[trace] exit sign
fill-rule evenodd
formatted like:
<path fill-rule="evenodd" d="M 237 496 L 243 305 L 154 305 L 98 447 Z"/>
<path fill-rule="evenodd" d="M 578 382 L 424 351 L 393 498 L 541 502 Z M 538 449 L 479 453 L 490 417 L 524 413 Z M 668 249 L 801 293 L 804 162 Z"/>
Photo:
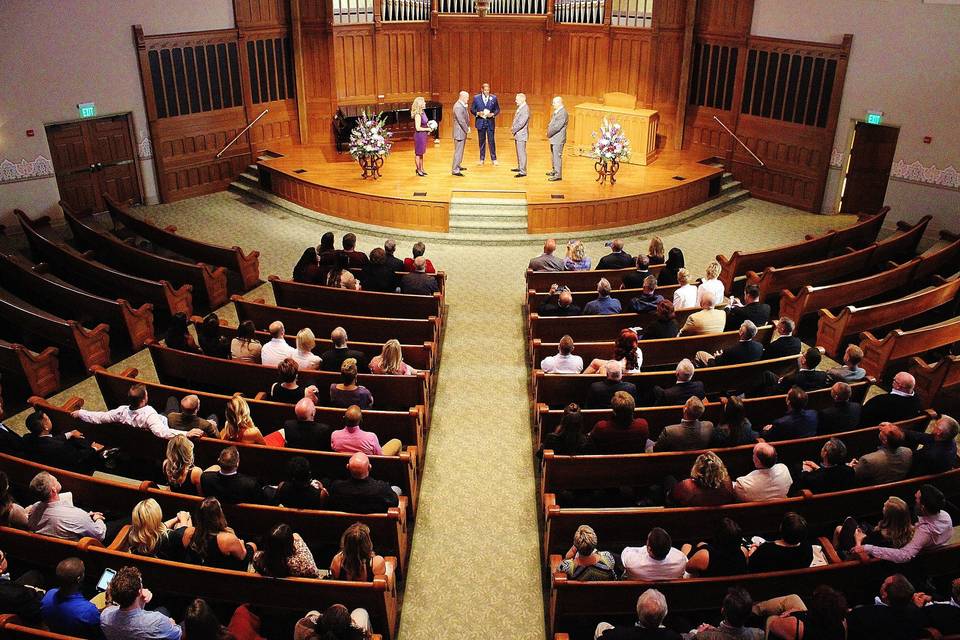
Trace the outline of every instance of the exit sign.
<path fill-rule="evenodd" d="M 880 125 L 883 120 L 883 111 L 868 111 L 866 115 L 866 123 L 874 125 Z"/>
<path fill-rule="evenodd" d="M 77 105 L 79 113 L 80 118 L 90 118 L 96 116 L 96 107 L 94 102 L 88 102 L 86 103 L 80 103 Z"/>

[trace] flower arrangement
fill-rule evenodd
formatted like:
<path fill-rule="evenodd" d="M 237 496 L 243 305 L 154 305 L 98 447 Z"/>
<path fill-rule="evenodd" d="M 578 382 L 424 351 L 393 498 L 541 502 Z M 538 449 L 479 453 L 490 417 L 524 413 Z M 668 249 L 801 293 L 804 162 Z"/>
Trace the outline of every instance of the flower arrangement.
<path fill-rule="evenodd" d="M 376 157 L 381 158 L 389 154 L 392 144 L 390 140 L 392 133 L 386 129 L 385 118 L 382 114 L 374 115 L 363 111 L 355 128 L 351 131 L 349 143 L 349 154 L 356 159 L 363 157 Z"/>
<path fill-rule="evenodd" d="M 590 156 L 602 161 L 618 161 L 629 158 L 631 151 L 629 141 L 624 134 L 620 124 L 604 118 L 599 132 L 591 133 L 594 141 Z"/>

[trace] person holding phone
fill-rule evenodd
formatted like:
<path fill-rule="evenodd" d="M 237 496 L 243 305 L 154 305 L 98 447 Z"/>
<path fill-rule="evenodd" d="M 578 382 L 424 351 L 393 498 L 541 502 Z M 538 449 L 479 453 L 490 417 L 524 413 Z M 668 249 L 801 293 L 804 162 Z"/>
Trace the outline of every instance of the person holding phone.
<path fill-rule="evenodd" d="M 111 580 L 107 592 L 107 600 L 110 605 L 101 612 L 100 623 L 102 632 L 107 640 L 145 640 L 149 639 L 180 640 L 182 636 L 182 629 L 162 608 L 155 611 L 149 611 L 144 607 L 152 601 L 153 594 L 143 586 L 142 577 L 138 568 L 126 566 L 121 568 Z"/>

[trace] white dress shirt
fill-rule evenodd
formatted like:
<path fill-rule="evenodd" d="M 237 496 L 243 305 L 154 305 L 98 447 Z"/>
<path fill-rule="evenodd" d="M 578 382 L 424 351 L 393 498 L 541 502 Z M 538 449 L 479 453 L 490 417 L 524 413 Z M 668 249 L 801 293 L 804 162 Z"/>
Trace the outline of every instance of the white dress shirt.
<path fill-rule="evenodd" d="M 686 309 L 698 307 L 698 291 L 696 285 L 688 284 L 680 287 L 674 292 L 673 303 L 675 309 Z"/>
<path fill-rule="evenodd" d="M 96 411 L 78 410 L 78 417 L 81 421 L 93 424 L 113 423 L 126 425 L 141 429 L 147 429 L 157 437 L 165 439 L 169 439 L 185 432 L 170 428 L 166 416 L 160 415 L 150 404 L 132 411 L 128 405 L 123 405 L 115 409 L 108 411 Z"/>
<path fill-rule="evenodd" d="M 83 537 L 91 537 L 103 542 L 106 531 L 106 525 L 103 520 L 94 521 L 88 512 L 72 505 L 72 493 L 60 493 L 58 501 L 50 503 L 37 502 L 27 508 L 28 518 L 28 529 L 33 532 L 58 538 L 70 540 L 78 540 Z"/>
<path fill-rule="evenodd" d="M 276 366 L 282 361 L 287 358 L 295 358 L 296 349 L 288 344 L 283 338 L 272 338 L 269 342 L 263 345 L 260 354 L 261 364 L 268 366 Z"/>
<path fill-rule="evenodd" d="M 699 306 L 704 293 L 711 293 L 713 296 L 714 305 L 719 305 L 724 299 L 724 285 L 717 279 L 709 279 L 702 282 L 697 289 L 697 302 L 695 306 Z"/>
<path fill-rule="evenodd" d="M 544 358 L 541 363 L 541 369 L 546 373 L 561 373 L 578 374 L 582 372 L 584 367 L 582 357 L 572 354 L 566 355 L 558 354 Z"/>
<path fill-rule="evenodd" d="M 738 477 L 733 484 L 733 488 L 738 500 L 742 502 L 765 501 L 780 499 L 786 497 L 792 484 L 792 480 L 788 467 L 781 462 L 768 469 L 757 469 L 744 476 Z"/>
<path fill-rule="evenodd" d="M 291 356 L 297 363 L 300 370 L 316 370 L 320 368 L 321 358 L 315 354 L 309 351 L 305 352 L 296 349 L 295 354 Z"/>
<path fill-rule="evenodd" d="M 624 579 L 650 581 L 679 579 L 683 577 L 688 559 L 682 552 L 675 548 L 671 548 L 664 560 L 657 560 L 651 556 L 646 546 L 640 547 L 626 547 L 621 554 L 621 560 L 625 570 Z"/>

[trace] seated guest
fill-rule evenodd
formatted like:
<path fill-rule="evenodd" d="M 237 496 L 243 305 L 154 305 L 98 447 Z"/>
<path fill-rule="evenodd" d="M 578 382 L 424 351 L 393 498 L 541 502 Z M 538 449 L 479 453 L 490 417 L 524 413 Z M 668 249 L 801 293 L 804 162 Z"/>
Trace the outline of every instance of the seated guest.
<path fill-rule="evenodd" d="M 321 265 L 329 265 L 333 264 L 335 256 L 338 252 L 335 247 L 335 236 L 333 232 L 328 231 L 322 234 L 320 242 L 316 248 L 316 252 Z"/>
<path fill-rule="evenodd" d="M 624 569 L 624 579 L 647 581 L 672 580 L 683 577 L 687 561 L 686 557 L 680 550 L 673 547 L 670 535 L 663 528 L 655 527 L 649 532 L 645 547 L 626 547 L 621 554 L 621 559 Z"/>
<path fill-rule="evenodd" d="M 76 541 L 84 537 L 90 537 L 102 542 L 106 540 L 107 526 L 103 513 L 94 511 L 89 512 L 74 506 L 71 492 L 61 494 L 62 487 L 54 476 L 44 471 L 37 474 L 30 482 L 30 489 L 40 500 L 26 508 L 27 516 L 27 529 L 32 532 L 57 538 Z"/>
<path fill-rule="evenodd" d="M 648 259 L 649 263 L 653 265 L 664 264 L 665 260 L 665 253 L 663 241 L 659 236 L 653 236 L 651 239 L 649 244 L 646 258 Z"/>
<path fill-rule="evenodd" d="M 182 638 L 188 639 L 207 638 L 211 640 L 236 640 L 240 637 L 222 625 L 210 605 L 200 598 L 195 598 L 185 610 L 182 624 Z M 246 610 L 246 615 L 250 616 L 248 605 L 241 605 L 234 612 L 230 622 L 232 627 L 235 623 L 234 618 L 240 621 L 242 614 L 237 614 Z"/>
<path fill-rule="evenodd" d="M 291 356 L 301 370 L 316 370 L 320 368 L 321 358 L 312 352 L 316 345 L 315 336 L 310 328 L 303 328 L 297 333 L 296 342 L 296 352 Z"/>
<path fill-rule="evenodd" d="M 16 502 L 12 493 L 9 478 L 5 472 L 0 471 L 0 526 L 11 527 L 21 529 L 26 529 L 28 525 L 28 515 L 25 509 Z"/>
<path fill-rule="evenodd" d="M 251 503 L 256 504 L 265 502 L 264 492 L 259 482 L 256 478 L 239 472 L 240 455 L 238 449 L 233 445 L 220 451 L 216 465 L 202 474 L 200 484 L 202 495 L 217 498 L 226 503 L 232 504 L 241 503 Z"/>
<path fill-rule="evenodd" d="M 701 335 L 722 332 L 725 323 L 726 315 L 723 311 L 715 308 L 715 300 L 711 292 L 705 292 L 700 298 L 700 311 L 694 313 L 689 316 L 680 331 L 678 336 L 691 335 Z"/>
<path fill-rule="evenodd" d="M 350 265 L 350 258 L 341 252 L 333 253 L 333 260 L 322 284 L 325 286 L 338 289 L 343 288 L 349 288 L 345 284 L 350 283 L 350 288 L 354 289 L 356 285 L 355 280 L 355 276 L 349 271 Z"/>
<path fill-rule="evenodd" d="M 556 317 L 577 316 L 582 314 L 582 310 L 580 306 L 574 304 L 572 293 L 565 287 L 560 288 L 556 285 L 551 285 L 548 298 L 540 306 L 538 310 L 539 315 L 545 317 Z"/>
<path fill-rule="evenodd" d="M 874 640 L 880 638 L 895 640 L 908 640 L 916 638 L 928 637 L 925 630 L 925 618 L 922 611 L 914 602 L 915 588 L 903 574 L 896 574 L 886 578 L 881 586 L 878 601 L 853 608 L 848 617 L 849 640 Z"/>
<path fill-rule="evenodd" d="M 847 449 L 843 442 L 836 438 L 830 438 L 821 449 L 819 465 L 812 461 L 803 461 L 801 473 L 794 481 L 790 491 L 790 495 L 798 495 L 804 490 L 808 490 L 815 494 L 847 490 L 852 488 L 856 485 L 853 469 L 846 464 L 847 454 Z"/>
<path fill-rule="evenodd" d="M 681 636 L 677 633 L 664 627 L 662 623 L 668 613 L 667 601 L 663 594 L 655 589 L 651 588 L 645 590 L 638 598 L 636 607 L 638 620 L 634 625 L 628 626 L 615 627 L 607 622 L 600 622 L 595 629 L 594 638 L 608 640 L 680 640 Z"/>
<path fill-rule="evenodd" d="M 861 414 L 861 405 L 850 400 L 852 393 L 850 385 L 845 382 L 835 382 L 831 388 L 832 405 L 818 412 L 817 429 L 818 435 L 827 435 L 856 429 L 860 422 Z"/>
<path fill-rule="evenodd" d="M 361 452 L 370 455 L 380 455 L 393 456 L 398 455 L 402 448 L 401 440 L 395 438 L 388 441 L 381 447 L 377 434 L 361 429 L 362 413 L 360 407 L 351 404 L 344 413 L 344 428 L 333 432 L 330 436 L 330 444 L 333 451 L 343 453 Z"/>
<path fill-rule="evenodd" d="M 798 355 L 802 347 L 802 343 L 793 333 L 795 329 L 795 324 L 792 319 L 785 317 L 781 317 L 776 324 L 777 337 L 770 342 L 764 349 L 763 360 L 775 359 L 792 355 Z"/>
<path fill-rule="evenodd" d="M 127 393 L 128 404 L 109 411 L 94 412 L 82 409 L 71 412 L 72 417 L 81 421 L 94 424 L 121 424 L 141 429 L 147 429 L 157 437 L 165 439 L 169 439 L 177 435 L 183 434 L 189 437 L 202 437 L 203 431 L 199 429 L 192 429 L 185 433 L 179 430 L 171 428 L 166 417 L 161 415 L 150 405 L 146 386 L 140 383 L 129 386 Z"/>
<path fill-rule="evenodd" d="M 295 411 L 296 419 L 286 421 L 283 426 L 284 438 L 285 442 L 284 446 L 288 448 L 322 451 L 330 451 L 330 426 L 315 421 L 316 413 L 316 406 L 310 398 L 301 398 L 295 405 Z"/>
<path fill-rule="evenodd" d="M 601 551 L 597 549 L 598 539 L 594 530 L 586 525 L 581 525 L 575 532 L 572 546 L 565 555 L 563 561 L 557 566 L 557 571 L 566 574 L 569 580 L 586 581 L 604 581 L 617 580 L 614 556 L 609 551 Z"/>
<path fill-rule="evenodd" d="M 40 409 L 36 409 L 26 417 L 27 434 L 22 439 L 25 456 L 29 459 L 45 465 L 85 474 L 92 474 L 95 470 L 103 468 L 103 458 L 101 453 L 104 449 L 103 445 L 86 440 L 82 433 L 76 430 L 65 433 L 53 434 L 53 425 L 49 416 Z"/>
<path fill-rule="evenodd" d="M 596 265 L 596 270 L 615 269 L 623 269 L 633 265 L 634 261 L 631 255 L 623 251 L 624 241 L 618 238 L 611 241 L 610 245 L 611 253 L 601 258 Z"/>
<path fill-rule="evenodd" d="M 351 271 L 343 271 L 340 276 L 340 288 L 354 291 L 358 291 L 362 290 L 361 282 Z"/>
<path fill-rule="evenodd" d="M 847 640 L 846 618 L 848 610 L 846 599 L 841 593 L 826 585 L 820 585 L 815 589 L 809 602 L 809 608 L 795 595 L 778 598 L 755 604 L 754 611 L 767 619 L 768 638 L 786 640 Z M 789 606 L 794 603 L 800 606 Z"/>
<path fill-rule="evenodd" d="M 700 419 L 706 409 L 700 399 L 692 395 L 685 403 L 680 424 L 666 426 L 660 434 L 654 447 L 655 452 L 696 450 L 708 448 L 713 429 L 713 423 L 709 421 L 701 421 Z"/>
<path fill-rule="evenodd" d="M 581 357 L 573 354 L 575 347 L 572 337 L 568 335 L 564 335 L 559 342 L 557 355 L 545 357 L 540 364 L 540 368 L 546 373 L 561 373 L 578 374 L 583 371 L 583 361 Z"/>
<path fill-rule="evenodd" d="M 861 426 L 874 426 L 884 421 L 897 422 L 915 417 L 922 409 L 920 398 L 914 393 L 915 381 L 913 376 L 906 372 L 899 372 L 894 377 L 890 393 L 876 395 L 864 404 L 861 416 Z"/>
<path fill-rule="evenodd" d="M 169 396 L 164 412 L 167 418 L 168 424 L 171 428 L 186 432 L 199 429 L 205 437 L 218 438 L 220 433 L 216 423 L 216 416 L 212 414 L 206 418 L 199 417 L 200 400 L 197 395 L 191 394 L 185 396 L 178 402 L 175 396 Z"/>
<path fill-rule="evenodd" d="M 565 407 L 563 416 L 554 431 L 543 434 L 541 451 L 546 450 L 553 450 L 556 455 L 588 455 L 596 453 L 596 448 L 588 435 L 583 432 L 584 426 L 583 419 L 580 408 L 577 404 L 571 403 Z"/>
<path fill-rule="evenodd" d="M 910 470 L 912 459 L 912 451 L 903 445 L 905 437 L 900 427 L 888 422 L 880 423 L 879 432 L 880 447 L 875 451 L 854 459 L 848 464 L 854 468 L 857 481 L 861 486 L 866 486 L 894 482 L 904 479 Z"/>
<path fill-rule="evenodd" d="M 350 457 L 347 467 L 351 478 L 334 480 L 328 488 L 329 495 L 327 509 L 355 513 L 385 513 L 389 508 L 398 506 L 399 502 L 398 493 L 387 483 L 370 477 L 371 464 L 367 455 L 358 451 Z"/>
<path fill-rule="evenodd" d="M 755 470 L 746 475 L 737 478 L 733 486 L 734 492 L 740 502 L 767 501 L 786 497 L 792 484 L 790 472 L 786 465 L 777 462 L 777 453 L 775 448 L 767 443 L 759 443 L 753 449 L 753 459 Z"/>
<path fill-rule="evenodd" d="M 644 453 L 648 437 L 649 429 L 646 419 L 634 417 L 635 401 L 632 395 L 623 391 L 617 391 L 611 399 L 612 418 L 598 421 L 588 436 L 600 453 L 608 454 L 625 453 Z"/>
<path fill-rule="evenodd" d="M 794 512 L 787 512 L 782 518 L 780 526 L 780 538 L 774 541 L 767 541 L 757 545 L 752 545 L 749 552 L 748 563 L 749 570 L 754 573 L 791 570 L 809 567 L 813 560 L 813 547 L 807 540 L 807 522 L 803 517 Z"/>
<path fill-rule="evenodd" d="M 228 524 L 222 510 L 220 502 L 214 497 L 208 497 L 200 505 L 195 526 L 189 527 L 184 533 L 183 539 L 186 546 L 186 556 L 188 562 L 214 568 L 246 572 L 257 548 L 255 544 L 239 538 Z"/>
<path fill-rule="evenodd" d="M 326 491 L 321 483 L 311 477 L 311 472 L 309 461 L 300 455 L 289 459 L 287 463 L 287 478 L 278 485 L 274 500 L 275 504 L 289 508 L 300 509 L 321 509 L 327 497 Z"/>
<path fill-rule="evenodd" d="M 133 554 L 175 561 L 184 561 L 184 548 L 183 535 L 193 524 L 189 511 L 181 511 L 174 517 L 164 521 L 161 508 L 153 497 L 139 502 L 133 509 L 130 528 L 128 529 L 126 541 L 126 550 Z"/>
<path fill-rule="evenodd" d="M 528 264 L 528 269 L 538 272 L 549 271 L 563 271 L 566 269 L 564 260 L 554 255 L 557 247 L 556 240 L 551 238 L 545 241 L 542 254 L 530 260 Z"/>
<path fill-rule="evenodd" d="M 27 570 L 15 578 L 9 568 L 9 560 L 7 554 L 0 549 L 0 612 L 19 616 L 25 624 L 31 626 L 40 624 L 41 620 L 44 577 L 38 570 Z M 5 636 L 14 632 L 6 631 Z"/>
<path fill-rule="evenodd" d="M 587 256 L 583 242 L 578 240 L 568 243 L 564 260 L 564 270 L 573 271 L 590 270 L 592 265 L 591 258 Z"/>
<path fill-rule="evenodd" d="M 149 611 L 144 607 L 152 601 L 153 593 L 144 587 L 142 577 L 138 567 L 125 566 L 119 569 L 110 582 L 108 588 L 109 600 L 113 603 L 100 613 L 100 628 L 106 640 L 149 640 L 159 638 L 173 640 L 179 640 L 183 633 L 181 627 L 163 611 Z"/>
<path fill-rule="evenodd" d="M 322 613 L 315 610 L 307 612 L 305 616 L 297 622 L 294 633 L 294 640 L 365 640 L 371 635 L 369 613 L 365 609 L 357 608 L 351 611 L 341 604 L 333 604 Z"/>
<path fill-rule="evenodd" d="M 362 267 L 369 262 L 367 255 L 360 251 L 356 250 L 356 244 L 357 238 L 354 233 L 346 233 L 342 239 L 342 250 L 339 255 L 344 255 L 348 258 L 350 267 Z"/>
<path fill-rule="evenodd" d="M 331 406 L 344 408 L 356 405 L 363 409 L 368 409 L 373 406 L 374 400 L 372 393 L 365 387 L 356 383 L 358 374 L 356 359 L 349 358 L 343 361 L 340 371 L 341 375 L 341 382 L 329 384 L 329 393 Z"/>
<path fill-rule="evenodd" d="M 21 435 L 6 425 L 0 420 L 0 448 L 0 452 L 16 455 L 22 453 L 22 440 Z M 0 392 L 0 418 L 1 420 L 4 416 L 4 410 L 2 396 Z"/>
<path fill-rule="evenodd" d="M 753 601 L 749 593 L 741 587 L 730 587 L 723 600 L 721 611 L 722 619 L 719 626 L 701 625 L 698 629 L 695 637 L 700 640 L 763 640 L 766 636 L 764 629 L 746 626 L 752 614 Z"/>
<path fill-rule="evenodd" d="M 866 371 L 859 365 L 862 360 L 864 355 L 862 349 L 858 346 L 854 344 L 849 344 L 845 350 L 843 360 L 843 366 L 831 368 L 827 372 L 831 381 L 840 381 L 848 383 L 863 380 L 866 376 Z"/>
<path fill-rule="evenodd" d="M 698 305 L 702 306 L 705 295 L 710 294 L 713 301 L 714 306 L 720 304 L 724 299 L 725 292 L 723 284 L 718 278 L 721 272 L 721 267 L 717 261 L 712 261 L 706 265 L 705 278 L 698 287 L 697 291 L 698 299 Z"/>
<path fill-rule="evenodd" d="M 678 271 L 685 266 L 684 257 L 681 249 L 674 247 L 668 252 L 664 268 L 658 273 L 658 284 L 661 286 L 672 286 L 678 284 Z"/>
<path fill-rule="evenodd" d="M 855 546 L 868 544 L 880 547 L 900 549 L 907 545 L 913 537 L 915 532 L 909 506 L 900 497 L 890 496 L 884 504 L 882 510 L 882 519 L 876 526 L 868 527 L 858 524 L 854 518 L 848 516 L 842 525 L 837 527 L 834 533 L 834 546 L 839 552 L 854 556 L 851 552 Z"/>
<path fill-rule="evenodd" d="M 636 270 L 630 271 L 624 275 L 620 289 L 635 289 L 642 288 L 647 277 L 651 275 L 649 268 L 649 259 L 645 256 L 638 256 L 635 260 Z"/>
<path fill-rule="evenodd" d="M 674 305 L 670 301 L 663 299 L 657 306 L 654 320 L 645 327 L 642 334 L 641 339 L 647 340 L 660 339 L 668 339 L 676 337 L 679 331 L 679 327 L 675 318 Z"/>
<path fill-rule="evenodd" d="M 274 321 L 269 326 L 269 331 L 271 338 L 267 344 L 263 345 L 260 351 L 260 360 L 263 365 L 275 367 L 283 360 L 287 358 L 292 358 L 297 351 L 285 341 L 285 328 L 282 322 L 278 321 Z"/>
<path fill-rule="evenodd" d="M 656 292 L 657 284 L 657 279 L 651 275 L 647 275 L 643 282 L 643 287 L 641 293 L 629 301 L 629 307 L 633 312 L 641 313 L 654 312 L 657 308 L 660 302 L 664 300 L 663 296 Z"/>
<path fill-rule="evenodd" d="M 292 276 L 293 281 L 306 284 L 316 284 L 319 280 L 321 272 L 319 258 L 316 247 L 308 247 L 303 253 L 293 269 Z"/>
<path fill-rule="evenodd" d="M 619 362 L 625 373 L 639 373 L 642 362 L 642 353 L 638 347 L 638 336 L 632 329 L 626 328 L 621 330 L 615 343 L 615 348 L 612 360 Z M 596 358 L 583 370 L 583 374 L 605 374 L 605 365 L 608 360 Z"/>
<path fill-rule="evenodd" d="M 398 277 L 392 266 L 386 264 L 386 255 L 383 248 L 377 247 L 370 252 L 370 260 L 362 269 L 359 277 L 363 285 L 363 289 L 367 291 L 390 293 L 395 293 L 398 285 Z"/>
<path fill-rule="evenodd" d="M 744 304 L 732 305 L 727 308 L 727 317 L 725 331 L 731 331 L 737 329 L 746 320 L 753 322 L 758 328 L 769 323 L 771 310 L 770 306 L 760 301 L 760 289 L 758 285 L 748 283 L 744 290 Z"/>
<path fill-rule="evenodd" d="M 237 336 L 231 340 L 230 347 L 230 357 L 236 360 L 255 363 L 260 363 L 260 358 L 262 346 L 259 340 L 255 339 L 256 331 L 254 323 L 250 320 L 246 320 L 239 325 L 237 332 Z"/>
<path fill-rule="evenodd" d="M 186 314 L 182 312 L 176 312 L 171 318 L 170 322 L 164 336 L 164 343 L 168 348 L 195 353 L 200 353 L 200 349 L 194 340 L 188 329 L 188 320 Z"/>
<path fill-rule="evenodd" d="M 220 321 L 216 313 L 210 313 L 204 317 L 202 323 L 197 329 L 199 346 L 203 354 L 213 357 L 224 358 L 230 358 L 230 342 L 226 337 L 222 335 Z"/>
<path fill-rule="evenodd" d="M 790 374 L 779 379 L 780 390 L 786 391 L 793 386 L 798 386 L 806 392 L 829 387 L 827 372 L 816 370 L 822 360 L 822 352 L 816 347 L 811 347 L 801 353 L 798 360 L 798 371 L 794 374 Z"/>
<path fill-rule="evenodd" d="M 807 393 L 798 386 L 792 386 L 786 395 L 787 413 L 762 429 L 760 436 L 769 442 L 773 442 L 813 436 L 817 434 L 817 413 L 813 410 L 807 409 L 808 399 Z"/>
<path fill-rule="evenodd" d="M 605 366 L 605 379 L 592 383 L 588 390 L 586 407 L 594 409 L 610 408 L 612 398 L 616 392 L 623 391 L 636 398 L 638 391 L 634 384 L 622 381 L 622 365 L 617 361 L 609 361 Z"/>
<path fill-rule="evenodd" d="M 739 396 L 731 396 L 723 399 L 723 411 L 721 419 L 715 426 L 711 437 L 710 448 L 724 448 L 756 443 L 759 436 L 753 429 L 752 425 L 747 417 L 743 399 Z"/>
<path fill-rule="evenodd" d="M 425 272 L 431 274 L 436 273 L 434 266 L 430 260 L 424 257 L 425 254 L 425 244 L 419 241 L 412 246 L 412 257 L 404 258 L 404 270 L 408 272 L 414 272 L 416 260 L 419 256 L 424 258 L 424 262 Z"/>
<path fill-rule="evenodd" d="M 690 273 L 684 268 L 680 268 L 677 273 L 678 287 L 674 292 L 673 299 L 673 305 L 675 309 L 688 309 L 698 307 L 697 286 L 690 282 Z"/>
<path fill-rule="evenodd" d="M 731 576 L 746 573 L 747 569 L 746 548 L 741 530 L 735 521 L 727 517 L 722 517 L 712 538 L 712 542 L 700 542 L 695 547 L 685 543 L 681 549 L 688 557 L 686 571 L 693 577 Z"/>
<path fill-rule="evenodd" d="M 304 391 L 298 384 L 298 379 L 299 367 L 296 361 L 292 358 L 286 358 L 277 365 L 277 382 L 273 383 L 270 388 L 268 397 L 269 401 L 293 404 L 297 402 L 304 397 Z"/>
<path fill-rule="evenodd" d="M 950 542 L 953 530 L 952 517 L 944 510 L 945 498 L 943 493 L 934 485 L 924 484 L 915 494 L 918 520 L 911 541 L 901 548 L 890 548 L 869 544 L 859 545 L 853 549 L 854 553 L 864 553 L 871 557 L 898 563 L 905 563 L 910 561 L 923 551 L 942 547 Z"/>
<path fill-rule="evenodd" d="M 42 619 L 47 628 L 54 633 L 83 638 L 100 638 L 100 612 L 92 602 L 86 599 L 80 591 L 85 578 L 85 565 L 79 558 L 70 557 L 58 562 L 56 569 L 55 588 L 49 589 L 43 597 L 41 604 Z"/>
<path fill-rule="evenodd" d="M 264 437 L 254 423 L 250 414 L 249 404 L 241 395 L 234 395 L 227 403 L 225 410 L 225 421 L 224 426 L 219 435 L 220 439 L 235 442 L 254 444 L 266 444 Z"/>
<path fill-rule="evenodd" d="M 676 484 L 668 495 L 668 503 L 673 506 L 684 507 L 724 505 L 736 501 L 733 491 L 732 484 L 725 466 L 720 458 L 712 452 L 708 451 L 698 456 L 691 469 L 690 477 Z"/>
<path fill-rule="evenodd" d="M 331 333 L 330 337 L 333 348 L 324 352 L 321 357 L 322 363 L 322 370 L 332 372 L 339 372 L 344 361 L 349 358 L 352 358 L 358 362 L 365 362 L 365 356 L 363 352 L 349 348 L 347 332 L 341 327 L 336 327 Z M 363 373 L 368 372 L 364 369 Z"/>
<path fill-rule="evenodd" d="M 422 295 L 431 296 L 435 293 L 439 293 L 439 285 L 437 279 L 430 274 L 435 272 L 427 270 L 425 259 L 421 256 L 414 260 L 412 271 L 402 276 L 400 280 L 400 292 L 404 294 Z"/>
<path fill-rule="evenodd" d="M 692 380 L 695 370 L 693 363 L 685 358 L 679 362 L 676 368 L 676 383 L 672 386 L 654 391 L 658 404 L 668 406 L 680 404 L 692 396 L 702 399 L 706 397 L 705 389 L 702 382 Z"/>
<path fill-rule="evenodd" d="M 401 343 L 397 339 L 392 339 L 385 342 L 380 355 L 376 356 L 370 361 L 369 368 L 371 373 L 385 375 L 416 375 L 416 369 L 407 364 L 403 360 Z"/>
<path fill-rule="evenodd" d="M 185 435 L 178 435 L 168 441 L 165 458 L 162 464 L 162 468 L 170 490 L 174 492 L 192 495 L 199 495 L 200 479 L 203 471 L 200 467 L 195 465 L 194 456 L 194 444 Z"/>
<path fill-rule="evenodd" d="M 912 458 L 912 475 L 926 475 L 943 473 L 952 469 L 957 465 L 957 451 L 956 438 L 958 434 L 958 422 L 944 413 L 934 424 L 930 433 L 925 433 L 910 431 L 905 432 L 905 444 L 914 450 Z"/>
<path fill-rule="evenodd" d="M 705 351 L 698 351 L 695 356 L 698 364 L 708 367 L 733 365 L 759 361 L 763 356 L 763 346 L 755 340 L 758 328 L 751 320 L 744 320 L 739 328 L 739 340 L 736 344 L 729 348 L 717 351 L 712 355 Z"/>
<path fill-rule="evenodd" d="M 294 532 L 288 524 L 278 524 L 272 528 L 263 542 L 263 549 L 255 552 L 253 556 L 253 566 L 258 574 L 275 578 L 297 577 L 306 578 L 320 578 L 320 574 L 311 551 L 299 534 Z"/>
<path fill-rule="evenodd" d="M 396 242 L 392 239 L 387 239 L 384 243 L 383 249 L 385 253 L 385 263 L 392 271 L 396 273 L 404 271 L 404 261 L 396 257 L 395 258 Z"/>
<path fill-rule="evenodd" d="M 622 312 L 621 304 L 619 300 L 610 296 L 611 290 L 610 282 L 605 278 L 601 278 L 598 283 L 597 287 L 598 297 L 594 300 L 589 301 L 584 307 L 583 312 L 584 315 L 603 315 L 618 314 Z"/>
<path fill-rule="evenodd" d="M 923 603 L 922 611 L 926 621 L 925 626 L 935 629 L 944 635 L 956 635 L 960 630 L 960 577 L 951 581 L 951 595 L 948 601 L 935 602 L 932 597 L 924 593 L 915 593 L 914 602 Z"/>
<path fill-rule="evenodd" d="M 349 526 L 341 536 L 339 552 L 333 557 L 330 566 L 330 578 L 339 580 L 363 582 L 372 582 L 375 575 L 383 575 L 387 572 L 386 564 L 382 556 L 378 555 L 374 550 L 369 527 L 364 524 L 358 522 Z"/>

